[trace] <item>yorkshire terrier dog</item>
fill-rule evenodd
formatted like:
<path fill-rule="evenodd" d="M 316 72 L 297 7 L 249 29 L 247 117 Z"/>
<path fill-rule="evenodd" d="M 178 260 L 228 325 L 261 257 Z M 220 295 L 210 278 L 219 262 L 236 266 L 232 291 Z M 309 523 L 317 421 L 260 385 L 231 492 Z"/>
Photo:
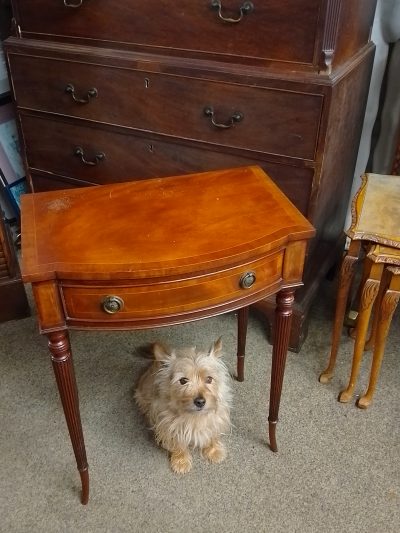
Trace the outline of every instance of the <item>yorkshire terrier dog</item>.
<path fill-rule="evenodd" d="M 170 452 L 170 463 L 173 471 L 179 474 L 188 473 L 192 466 L 191 450 L 199 448 L 203 457 L 213 463 L 219 463 L 225 459 L 226 451 L 221 439 L 222 435 L 230 430 L 230 411 L 231 393 L 229 385 L 230 377 L 227 369 L 221 358 L 222 341 L 218 339 L 207 352 L 198 351 L 194 348 L 171 350 L 158 343 L 153 345 L 154 361 L 141 377 L 135 392 L 135 398 L 140 409 L 149 421 L 154 432 L 157 443 Z"/>

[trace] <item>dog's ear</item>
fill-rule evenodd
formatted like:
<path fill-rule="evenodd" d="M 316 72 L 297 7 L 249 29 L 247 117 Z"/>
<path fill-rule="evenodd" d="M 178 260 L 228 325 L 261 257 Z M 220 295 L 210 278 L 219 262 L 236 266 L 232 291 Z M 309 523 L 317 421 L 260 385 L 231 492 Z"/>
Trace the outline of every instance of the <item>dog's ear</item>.
<path fill-rule="evenodd" d="M 168 347 L 160 343 L 157 342 L 153 344 L 153 352 L 155 360 L 160 361 L 160 362 L 165 361 L 173 356 L 174 356 L 174 352 Z"/>
<path fill-rule="evenodd" d="M 222 337 L 220 337 L 214 342 L 209 351 L 209 355 L 212 356 L 216 357 L 218 358 L 222 356 Z"/>

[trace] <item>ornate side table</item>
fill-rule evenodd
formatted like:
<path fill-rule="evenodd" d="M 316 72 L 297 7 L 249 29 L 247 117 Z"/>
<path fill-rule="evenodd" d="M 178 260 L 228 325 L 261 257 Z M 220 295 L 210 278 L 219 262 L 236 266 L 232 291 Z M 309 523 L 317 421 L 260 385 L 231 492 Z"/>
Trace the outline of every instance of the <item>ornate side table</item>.
<path fill-rule="evenodd" d="M 369 388 L 367 393 L 358 400 L 357 405 L 363 409 L 370 405 L 375 388 L 390 322 L 398 302 L 400 263 L 400 177 L 391 175 L 367 174 L 363 176 L 361 185 L 352 202 L 352 223 L 346 234 L 351 240 L 348 252 L 343 260 L 341 268 L 332 337 L 332 343 L 328 366 L 321 374 L 319 379 L 321 383 L 326 383 L 332 378 L 336 361 L 347 302 L 356 264 L 363 259 L 364 265 L 360 289 L 360 301 L 355 333 L 355 342 L 352 369 L 348 387 L 338 395 L 341 402 L 347 402 L 352 398 L 364 349 L 374 348 L 374 354 Z M 370 339 L 367 340 L 367 331 L 373 306 L 375 310 Z"/>
<path fill-rule="evenodd" d="M 79 410 L 78 395 L 67 329 L 133 329 L 172 325 L 247 307 L 267 296 L 277 293 L 275 340 L 273 348 L 269 413 L 269 433 L 271 450 L 277 451 L 276 430 L 295 290 L 301 283 L 307 241 L 314 235 L 314 229 L 259 167 L 243 168 L 85 188 L 23 195 L 22 204 L 22 272 L 24 281 L 32 283 L 41 332 L 47 335 L 56 379 L 82 483 L 82 503 L 87 503 L 89 494 L 88 466 Z M 239 324 L 239 374 L 243 361 L 247 312 L 241 312 Z"/>
<path fill-rule="evenodd" d="M 358 399 L 357 404 L 359 408 L 366 408 L 371 404 L 378 379 L 387 337 L 393 316 L 398 304 L 400 296 L 400 249 L 393 248 L 376 245 L 372 245 L 365 260 L 366 279 L 362 289 L 360 310 L 355 335 L 355 345 L 350 378 L 347 388 L 340 393 L 339 400 L 345 403 L 352 398 L 358 376 L 364 348 L 373 348 L 373 353 L 369 384 L 366 392 Z M 367 330 L 369 319 L 374 306 L 374 313 L 370 339 L 367 341 Z"/>

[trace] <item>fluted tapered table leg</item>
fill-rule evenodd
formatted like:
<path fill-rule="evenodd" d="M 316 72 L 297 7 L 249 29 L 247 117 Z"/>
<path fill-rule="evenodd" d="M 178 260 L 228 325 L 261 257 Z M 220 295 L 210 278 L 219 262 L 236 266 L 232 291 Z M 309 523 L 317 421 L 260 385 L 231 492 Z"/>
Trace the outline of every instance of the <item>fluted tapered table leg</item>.
<path fill-rule="evenodd" d="M 81 422 L 79 408 L 79 401 L 72 356 L 68 335 L 63 331 L 60 331 L 48 334 L 49 343 L 48 344 L 51 355 L 53 367 L 60 396 L 72 444 L 81 480 L 82 491 L 81 496 L 81 504 L 87 504 L 89 496 L 89 481 L 88 466 Z"/>
<path fill-rule="evenodd" d="M 276 433 L 276 427 L 278 420 L 278 415 L 286 361 L 287 353 L 289 344 L 294 298 L 294 289 L 283 289 L 277 294 L 276 301 L 273 349 L 272 357 L 271 380 L 269 415 L 268 419 L 269 425 L 269 431 L 270 447 L 272 451 L 277 452 Z"/>
<path fill-rule="evenodd" d="M 244 381 L 244 363 L 245 357 L 246 341 L 248 321 L 249 307 L 247 306 L 238 310 L 238 334 L 237 357 L 237 379 L 240 383 Z"/>

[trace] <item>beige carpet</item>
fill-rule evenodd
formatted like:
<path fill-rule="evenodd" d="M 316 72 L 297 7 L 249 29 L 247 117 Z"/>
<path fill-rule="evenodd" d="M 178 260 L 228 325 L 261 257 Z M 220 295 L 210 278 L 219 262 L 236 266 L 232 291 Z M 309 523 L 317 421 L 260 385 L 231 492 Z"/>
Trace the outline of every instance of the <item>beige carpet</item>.
<path fill-rule="evenodd" d="M 0 443 L 1 479 L 0 531 L 7 533 L 18 532 L 100 532 L 267 532 L 271 533 L 342 532 L 387 533 L 400 531 L 400 466 L 399 411 L 400 403 L 399 312 L 393 322 L 374 405 L 364 412 L 351 403 L 344 406 L 336 401 L 337 394 L 347 381 L 353 343 L 344 334 L 336 375 L 329 385 L 318 384 L 318 375 L 325 364 L 329 349 L 333 299 L 333 285 L 328 282 L 313 310 L 309 335 L 300 354 L 289 353 L 277 432 L 279 452 L 275 454 L 268 449 L 266 432 L 271 348 L 266 341 L 262 324 L 258 317 L 251 317 L 247 347 L 246 382 L 234 383 L 233 433 L 227 438 L 229 457 L 219 466 L 210 466 L 196 456 L 193 471 L 184 477 L 177 477 L 170 471 L 166 453 L 156 447 L 132 399 L 134 381 L 145 361 L 137 353 L 139 347 L 158 338 L 179 346 L 191 344 L 205 346 L 222 334 L 228 367 L 233 371 L 235 367 L 236 322 L 233 314 L 181 326 L 134 333 L 72 332 L 72 341 L 91 480 L 91 493 L 88 507 L 79 503 L 79 480 L 44 339 L 38 333 L 35 317 L 0 325 L 1 426 Z M 357 393 L 364 389 L 369 369 L 367 355 Z"/>

